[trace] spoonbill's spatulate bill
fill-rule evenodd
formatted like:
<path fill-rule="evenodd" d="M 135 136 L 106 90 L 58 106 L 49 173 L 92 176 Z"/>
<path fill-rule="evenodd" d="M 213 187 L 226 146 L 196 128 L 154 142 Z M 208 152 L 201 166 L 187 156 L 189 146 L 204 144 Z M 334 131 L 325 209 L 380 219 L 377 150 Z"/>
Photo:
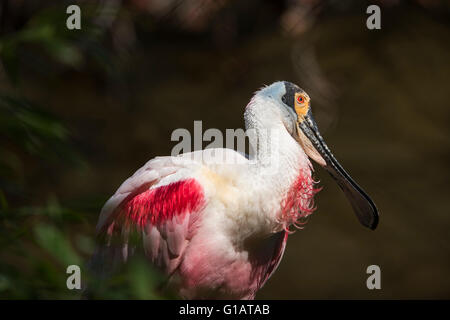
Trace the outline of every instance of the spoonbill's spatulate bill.
<path fill-rule="evenodd" d="M 125 262 L 138 250 L 142 250 L 147 258 L 168 276 L 167 284 L 183 298 L 209 298 L 252 299 L 277 268 L 285 248 L 289 232 L 315 210 L 313 197 L 318 190 L 312 177 L 311 159 L 325 168 L 336 181 L 348 199 L 359 220 L 365 226 L 375 230 L 378 222 L 378 213 L 373 201 L 355 182 L 336 160 L 322 138 L 312 115 L 309 96 L 297 86 L 289 82 L 276 82 L 255 93 L 246 108 L 244 115 L 246 129 L 254 131 L 257 141 L 255 154 L 247 158 L 230 149 L 211 149 L 184 154 L 176 157 L 158 157 L 149 161 L 132 176 L 123 183 L 102 209 L 97 227 L 99 238 L 104 241 L 97 249 L 92 260 L 92 267 L 97 273 L 110 272 L 117 266 Z M 131 231 L 140 235 L 139 245 L 129 240 Z"/>

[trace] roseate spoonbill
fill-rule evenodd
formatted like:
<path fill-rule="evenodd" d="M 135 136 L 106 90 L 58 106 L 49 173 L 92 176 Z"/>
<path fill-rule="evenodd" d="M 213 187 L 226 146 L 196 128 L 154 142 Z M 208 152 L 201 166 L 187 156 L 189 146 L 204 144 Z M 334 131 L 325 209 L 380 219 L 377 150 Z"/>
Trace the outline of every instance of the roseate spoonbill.
<path fill-rule="evenodd" d="M 372 229 L 377 228 L 378 216 L 376 207 L 368 195 L 362 190 L 336 160 L 322 138 L 312 115 L 310 97 L 298 86 L 289 82 L 276 82 L 256 92 L 247 106 L 244 115 L 246 129 L 253 129 L 258 140 L 255 155 L 248 158 L 230 149 L 201 150 L 174 157 L 157 157 L 148 162 L 121 185 L 114 195 L 106 202 L 100 214 L 97 231 L 105 243 L 97 249 L 92 261 L 97 270 L 126 262 L 136 248 L 129 242 L 130 232 L 137 230 L 144 254 L 151 262 L 167 274 L 168 282 L 183 298 L 215 298 L 252 299 L 273 273 L 279 264 L 286 246 L 290 226 L 297 225 L 314 210 L 313 197 L 317 190 L 313 179 L 310 158 L 326 169 L 336 181 L 350 202 L 361 224 Z M 276 139 L 272 136 L 274 132 L 278 133 Z"/>

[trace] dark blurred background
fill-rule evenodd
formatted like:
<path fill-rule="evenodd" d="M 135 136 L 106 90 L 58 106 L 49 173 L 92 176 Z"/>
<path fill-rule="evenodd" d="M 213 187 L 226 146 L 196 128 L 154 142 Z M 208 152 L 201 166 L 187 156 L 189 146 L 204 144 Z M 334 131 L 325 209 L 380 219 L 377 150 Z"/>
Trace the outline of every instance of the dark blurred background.
<path fill-rule="evenodd" d="M 243 128 L 243 109 L 255 90 L 276 80 L 289 80 L 303 87 L 312 98 L 314 114 L 323 135 L 343 165 L 374 199 L 381 213 L 379 228 L 374 233 L 360 226 L 343 194 L 329 177 L 318 168 L 316 174 L 324 189 L 317 197 L 318 209 L 304 229 L 292 235 L 279 269 L 256 297 L 265 299 L 346 298 L 450 298 L 449 185 L 450 138 L 449 130 L 450 3 L 443 0 L 338 1 L 306 0 L 278 1 L 176 0 L 40 1 L 10 0 L 0 4 L 0 298 L 13 299 L 77 298 L 80 294 L 66 289 L 66 266 L 72 264 L 83 266 L 93 251 L 95 226 L 101 206 L 123 181 L 151 157 L 169 154 L 176 143 L 170 141 L 171 132 L 178 127 L 193 130 L 193 120 L 203 120 L 203 128 Z M 103 291 L 97 293 L 97 298 L 163 298 L 152 289 L 159 278 L 139 260 Z M 370 3 L 381 6 L 382 30 L 368 30 L 366 8 Z M 381 267 L 381 290 L 368 290 L 366 268 L 373 263 Z M 66 9 L 72 3 L 81 7 L 81 30 L 68 30 Z"/>

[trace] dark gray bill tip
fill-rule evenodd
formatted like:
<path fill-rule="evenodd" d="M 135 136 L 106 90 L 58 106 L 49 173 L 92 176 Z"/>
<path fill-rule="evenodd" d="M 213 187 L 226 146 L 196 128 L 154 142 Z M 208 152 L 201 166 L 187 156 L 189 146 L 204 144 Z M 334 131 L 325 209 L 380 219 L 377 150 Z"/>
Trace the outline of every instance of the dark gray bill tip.
<path fill-rule="evenodd" d="M 335 159 L 332 159 L 337 162 L 337 166 L 333 163 L 328 164 L 325 168 L 334 179 L 342 190 L 350 203 L 358 219 L 362 225 L 371 229 L 371 230 L 375 230 L 379 221 L 378 209 L 372 200 L 368 195 L 343 169 Z"/>

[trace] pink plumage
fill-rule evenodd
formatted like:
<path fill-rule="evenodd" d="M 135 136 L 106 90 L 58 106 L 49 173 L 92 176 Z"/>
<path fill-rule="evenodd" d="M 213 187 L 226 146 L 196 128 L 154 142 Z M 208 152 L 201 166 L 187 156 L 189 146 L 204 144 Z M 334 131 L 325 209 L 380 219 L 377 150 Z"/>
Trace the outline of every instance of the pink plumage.
<path fill-rule="evenodd" d="M 294 182 L 290 187 L 282 203 L 282 207 L 280 217 L 280 221 L 285 222 L 286 227 L 293 225 L 298 228 L 301 228 L 305 224 L 304 219 L 313 213 L 315 209 L 314 202 L 314 195 L 322 189 L 320 188 L 314 188 L 315 181 L 313 180 L 309 171 L 302 169 Z"/>
<path fill-rule="evenodd" d="M 104 241 L 94 255 L 92 264 L 101 275 L 126 261 L 138 249 L 135 242 L 129 243 L 130 232 L 136 231 L 140 235 L 146 257 L 167 275 L 168 283 L 181 297 L 192 299 L 208 298 L 253 299 L 256 293 L 267 281 L 279 265 L 286 246 L 290 225 L 301 229 L 305 219 L 315 210 L 314 196 L 320 189 L 315 188 L 309 157 L 327 168 L 343 189 L 364 225 L 374 228 L 378 220 L 376 208 L 371 200 L 340 166 L 323 141 L 308 108 L 309 96 L 297 86 L 287 82 L 277 82 L 257 92 L 246 107 L 245 114 L 246 128 L 256 134 L 256 155 L 248 158 L 237 152 L 229 149 L 211 149 L 184 154 L 174 157 L 158 157 L 149 161 L 122 184 L 102 209 L 96 229 Z M 301 105 L 295 105 L 294 97 L 301 95 Z"/>
<path fill-rule="evenodd" d="M 282 230 L 262 239 L 246 248 L 241 249 L 243 253 L 232 251 L 231 255 L 225 254 L 230 248 L 218 243 L 219 235 L 212 230 L 200 229 L 206 215 L 211 215 L 209 212 L 212 200 L 205 197 L 204 188 L 200 182 L 193 178 L 182 179 L 157 187 L 159 180 L 149 181 L 138 178 L 152 170 L 158 171 L 162 169 L 150 162 L 146 169 L 139 172 L 123 184 L 119 190 L 128 190 L 125 194 L 119 192 L 111 198 L 116 200 L 116 206 L 109 209 L 110 213 L 100 230 L 109 239 L 109 243 L 124 243 L 118 249 L 120 260 L 126 262 L 131 250 L 128 246 L 127 237 L 131 229 L 141 232 L 146 256 L 169 277 L 169 284 L 178 291 L 182 298 L 219 298 L 252 299 L 277 268 L 283 255 L 289 232 Z M 295 218 L 301 212 L 308 215 L 312 209 L 309 205 L 311 197 L 302 200 L 306 190 L 312 190 L 312 181 L 305 171 L 300 174 L 289 187 L 289 191 L 279 205 L 282 209 L 275 215 L 280 216 L 288 210 L 296 213 Z M 141 183 L 132 185 L 136 180 Z M 176 173 L 181 169 L 172 171 Z"/>
<path fill-rule="evenodd" d="M 182 181 L 177 181 L 166 186 L 162 186 L 155 189 L 147 190 L 135 196 L 121 205 L 121 209 L 120 213 L 124 215 L 124 218 L 132 221 L 133 223 L 142 228 L 148 223 L 153 226 L 160 226 L 169 220 L 171 220 L 176 216 L 180 215 L 179 221 L 184 219 L 184 215 L 199 210 L 204 200 L 202 187 L 193 179 L 189 179 Z"/>

